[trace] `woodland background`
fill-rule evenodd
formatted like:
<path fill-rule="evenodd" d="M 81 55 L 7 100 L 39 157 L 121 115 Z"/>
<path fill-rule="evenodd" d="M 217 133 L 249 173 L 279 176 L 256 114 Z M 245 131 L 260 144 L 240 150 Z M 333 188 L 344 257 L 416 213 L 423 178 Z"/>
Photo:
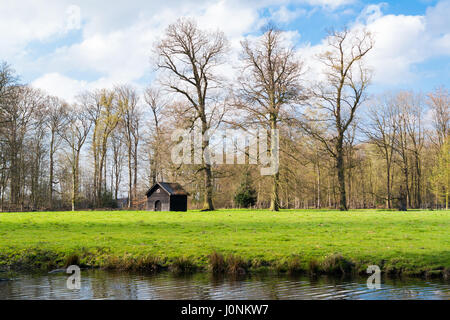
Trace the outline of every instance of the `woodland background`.
<path fill-rule="evenodd" d="M 107 208 L 142 208 L 148 188 L 157 181 L 178 182 L 190 193 L 190 208 L 206 209 L 239 207 L 235 195 L 246 189 L 257 200 L 249 204 L 256 208 L 377 208 L 395 208 L 404 197 L 409 208 L 448 208 L 449 174 L 449 116 L 450 94 L 444 85 L 431 92 L 397 91 L 368 95 L 371 75 L 370 66 L 365 65 L 364 56 L 377 42 L 367 31 L 331 31 L 329 37 L 329 49 L 316 57 L 325 70 L 313 81 L 307 81 L 304 76 L 309 67 L 283 37 L 283 32 L 273 27 L 267 27 L 260 37 L 242 43 L 242 51 L 235 78 L 223 77 L 220 68 L 227 63 L 227 40 L 221 31 L 200 31 L 193 20 L 181 19 L 167 28 L 164 38 L 151 49 L 154 64 L 158 71 L 156 78 L 143 93 L 127 84 L 119 84 L 115 87 L 80 93 L 76 103 L 71 104 L 22 83 L 12 67 L 6 61 L 0 65 L 0 211 L 57 210 Z M 275 128 L 280 130 L 280 172 L 275 176 L 261 176 L 257 165 L 176 165 L 171 162 L 172 133 L 176 128 L 192 129 L 199 120 L 203 131 L 231 128 Z"/>

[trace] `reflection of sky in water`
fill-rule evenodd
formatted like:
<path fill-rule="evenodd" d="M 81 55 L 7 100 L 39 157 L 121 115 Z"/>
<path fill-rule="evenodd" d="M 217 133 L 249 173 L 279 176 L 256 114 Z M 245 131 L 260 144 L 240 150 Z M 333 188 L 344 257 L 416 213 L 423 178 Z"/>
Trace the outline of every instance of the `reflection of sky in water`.
<path fill-rule="evenodd" d="M 323 277 L 312 279 L 307 277 L 265 276 L 253 276 L 238 280 L 234 280 L 230 278 L 217 279 L 208 274 L 199 274 L 179 277 L 166 273 L 155 275 L 145 275 L 121 273 L 111 273 L 99 271 L 82 272 L 81 289 L 72 291 L 65 288 L 68 276 L 64 274 L 29 275 L 17 275 L 13 281 L 0 281 L 0 299 L 151 299 L 193 299 L 197 300 L 218 299 L 252 299 L 256 300 L 273 299 L 422 299 L 443 299 L 450 300 L 450 282 L 441 280 L 425 280 L 417 279 L 398 280 L 383 279 L 381 289 L 367 289 L 365 278 L 346 280 Z"/>

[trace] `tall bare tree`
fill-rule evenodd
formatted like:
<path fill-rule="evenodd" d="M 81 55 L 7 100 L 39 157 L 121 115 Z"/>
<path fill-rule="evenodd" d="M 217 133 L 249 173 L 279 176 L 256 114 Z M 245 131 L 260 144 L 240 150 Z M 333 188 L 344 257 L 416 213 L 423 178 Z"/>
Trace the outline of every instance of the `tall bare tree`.
<path fill-rule="evenodd" d="M 422 190 L 422 173 L 421 154 L 424 143 L 423 104 L 421 95 L 415 94 L 409 91 L 402 91 L 396 95 L 395 100 L 397 111 L 396 121 L 397 133 L 394 146 L 400 158 L 401 168 L 403 174 L 406 197 L 408 207 L 419 207 L 422 202 L 421 198 Z"/>
<path fill-rule="evenodd" d="M 437 139 L 433 139 L 439 148 L 441 149 L 449 135 L 450 123 L 450 95 L 447 89 L 443 87 L 439 87 L 432 92 L 428 94 L 428 103 L 431 108 L 433 117 L 433 123 Z"/>
<path fill-rule="evenodd" d="M 138 96 L 136 90 L 129 86 L 121 86 L 114 89 L 116 90 L 119 107 L 122 113 L 122 118 L 121 120 L 128 152 L 128 162 L 129 184 L 129 188 L 128 207 L 131 208 L 133 204 L 133 201 L 137 200 L 137 183 L 138 161 L 138 147 L 140 140 L 140 122 L 142 115 L 138 103 Z"/>
<path fill-rule="evenodd" d="M 150 143 L 152 146 L 151 155 L 149 155 L 150 166 L 151 184 L 155 184 L 159 178 L 163 181 L 162 164 L 162 135 L 161 120 L 162 114 L 167 105 L 167 101 L 162 97 L 161 91 L 152 87 L 150 87 L 145 90 L 144 96 L 146 104 L 150 107 L 154 125 L 154 129 L 153 133 L 150 138 L 151 142 Z"/>
<path fill-rule="evenodd" d="M 371 34 L 366 30 L 349 30 L 345 29 L 341 31 L 331 31 L 327 39 L 328 43 L 327 50 L 319 56 L 319 61 L 323 64 L 326 80 L 320 83 L 312 92 L 314 107 L 318 109 L 322 116 L 319 121 L 327 124 L 327 129 L 325 135 L 315 130 L 311 123 L 315 121 L 305 114 L 304 128 L 309 134 L 323 143 L 330 154 L 335 159 L 339 185 L 340 201 L 340 210 L 348 210 L 345 179 L 344 141 L 346 132 L 354 120 L 358 109 L 365 99 L 366 89 L 371 79 L 371 72 L 364 64 L 364 58 L 373 47 L 373 40 Z"/>
<path fill-rule="evenodd" d="M 8 107 L 8 106 L 13 100 L 15 96 L 15 91 L 14 89 L 18 83 L 18 78 L 13 70 L 5 61 L 0 64 L 0 124 L 6 121 L 8 119 L 4 119 L 5 114 L 4 113 Z"/>
<path fill-rule="evenodd" d="M 25 160 L 27 164 L 26 168 L 23 172 L 29 176 L 30 196 L 29 207 L 34 210 L 38 210 L 46 205 L 46 200 L 48 192 L 46 177 L 46 157 L 48 153 L 47 144 L 47 121 L 46 98 L 44 94 L 40 94 L 36 92 L 37 103 L 33 105 L 33 110 L 32 119 L 27 134 L 28 136 L 26 144 L 26 148 L 27 152 L 25 156 Z"/>
<path fill-rule="evenodd" d="M 442 188 L 445 197 L 445 208 L 448 209 L 448 202 L 450 185 L 449 170 L 450 172 L 449 157 L 449 152 L 448 147 L 450 143 L 450 136 L 449 132 L 450 124 L 450 95 L 448 91 L 445 87 L 440 87 L 428 95 L 428 103 L 431 108 L 433 116 L 433 122 L 435 134 L 431 136 L 431 141 L 436 145 L 438 152 L 434 172 L 432 179 L 434 180 L 436 199 L 436 203 Z"/>
<path fill-rule="evenodd" d="M 93 170 L 94 168 L 93 177 L 93 199 L 96 206 L 101 200 L 97 198 L 99 186 L 98 187 L 99 180 L 98 176 L 99 166 L 99 129 L 101 121 L 102 111 L 102 91 L 98 90 L 92 92 L 86 91 L 78 97 L 79 102 L 82 108 L 86 110 L 92 123 L 93 128 L 92 137 L 91 148 L 93 159 Z"/>
<path fill-rule="evenodd" d="M 165 71 L 168 77 L 162 80 L 163 86 L 186 99 L 190 104 L 195 120 L 199 119 L 201 123 L 201 130 L 203 137 L 202 147 L 203 155 L 209 146 L 209 139 L 206 134 L 211 125 L 211 117 L 214 113 L 211 106 L 211 89 L 221 81 L 215 68 L 223 62 L 227 47 L 227 42 L 222 32 L 206 32 L 199 29 L 193 20 L 183 18 L 166 28 L 165 37 L 156 45 L 156 53 L 158 57 L 157 65 L 159 69 Z M 201 169 L 204 173 L 204 187 L 205 191 L 203 211 L 214 210 L 213 199 L 213 178 L 211 165 L 203 159 Z"/>
<path fill-rule="evenodd" d="M 116 202 L 118 199 L 118 195 L 120 188 L 120 184 L 122 180 L 122 173 L 125 155 L 123 145 L 126 143 L 123 143 L 123 137 L 121 133 L 114 132 L 111 137 L 112 159 L 112 170 L 111 174 L 112 180 L 111 185 Z"/>
<path fill-rule="evenodd" d="M 78 201 L 80 173 L 80 160 L 81 150 L 87 138 L 92 126 L 93 122 L 87 111 L 80 105 L 73 105 L 68 112 L 68 123 L 64 127 L 64 129 L 59 131 L 60 134 L 69 147 L 69 151 L 67 155 L 68 160 L 71 166 L 72 185 L 71 196 L 71 203 L 72 211 L 75 211 L 77 202 Z"/>
<path fill-rule="evenodd" d="M 104 170 L 106 169 L 106 158 L 108 151 L 108 142 L 111 135 L 118 125 L 122 117 L 123 111 L 117 99 L 117 94 L 115 90 L 110 90 L 105 89 L 92 92 L 87 92 L 79 98 L 87 111 L 88 110 L 93 125 L 92 144 L 92 151 L 94 159 L 94 198 L 97 206 L 101 206 L 103 194 L 106 182 L 106 178 Z"/>
<path fill-rule="evenodd" d="M 67 104 L 63 101 L 56 97 L 50 96 L 46 98 L 47 119 L 46 124 L 50 133 L 49 150 L 49 187 L 48 204 L 50 209 L 53 209 L 53 196 L 55 180 L 54 177 L 54 158 L 60 144 L 60 136 L 58 134 L 63 128 L 66 123 L 67 117 Z"/>
<path fill-rule="evenodd" d="M 4 125 L 1 127 L 2 133 L 6 140 L 7 150 L 9 155 L 10 175 L 10 203 L 14 208 L 18 208 L 19 204 L 23 205 L 23 194 L 25 174 L 25 150 L 24 150 L 26 135 L 33 121 L 34 112 L 38 110 L 43 101 L 43 97 L 40 91 L 24 86 L 15 86 L 12 95 L 8 100 L 9 102 L 5 105 L 3 111 L 4 115 Z"/>
<path fill-rule="evenodd" d="M 266 129 L 277 130 L 280 121 L 286 118 L 286 106 L 298 101 L 302 93 L 300 78 L 302 70 L 302 63 L 296 58 L 294 48 L 283 43 L 283 33 L 270 26 L 267 31 L 257 40 L 253 42 L 246 40 L 241 43 L 243 50 L 241 57 L 242 64 L 241 75 L 239 79 L 238 98 L 237 107 L 246 112 L 248 116 L 245 121 L 245 127 L 250 124 L 262 126 Z M 272 185 L 270 209 L 277 212 L 280 206 L 279 195 L 279 171 L 272 176 Z M 276 146 L 271 145 L 271 154 Z"/>
<path fill-rule="evenodd" d="M 383 97 L 374 102 L 374 103 L 370 108 L 368 115 L 369 119 L 368 129 L 364 130 L 369 139 L 370 143 L 374 144 L 384 157 L 386 169 L 386 207 L 390 209 L 392 206 L 392 169 L 395 151 L 395 143 L 397 135 L 397 122 L 396 120 L 398 111 L 397 110 L 394 99 L 391 97 Z"/>
<path fill-rule="evenodd" d="M 17 85 L 18 77 L 16 76 L 14 70 L 5 62 L 0 63 L 0 64 L 0 161 L 0 184 L 1 208 L 3 211 L 4 204 L 4 200 L 10 175 L 9 164 L 10 154 L 7 149 L 9 144 L 8 133 L 4 126 L 10 119 L 10 104 L 14 102 L 16 96 L 15 89 Z"/>

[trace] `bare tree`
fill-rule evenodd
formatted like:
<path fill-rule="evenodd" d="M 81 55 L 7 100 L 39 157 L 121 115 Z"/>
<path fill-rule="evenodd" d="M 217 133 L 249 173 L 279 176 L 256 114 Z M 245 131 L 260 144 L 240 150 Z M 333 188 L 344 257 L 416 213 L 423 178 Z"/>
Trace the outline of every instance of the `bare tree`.
<path fill-rule="evenodd" d="M 286 116 L 286 106 L 298 101 L 301 94 L 300 78 L 302 70 L 302 63 L 296 58 L 294 48 L 288 46 L 283 43 L 283 33 L 271 26 L 261 37 L 252 44 L 247 39 L 241 43 L 243 50 L 241 57 L 243 65 L 239 79 L 238 100 L 236 104 L 239 109 L 245 111 L 248 116 L 245 120 L 245 126 L 251 125 L 261 125 L 266 129 L 277 130 L 279 124 Z M 277 212 L 280 206 L 279 199 L 279 171 L 272 176 L 272 185 L 270 209 Z M 273 144 L 270 149 L 271 153 L 275 152 Z"/>
<path fill-rule="evenodd" d="M 115 91 L 103 89 L 93 92 L 88 92 L 80 97 L 81 102 L 89 114 L 94 127 L 92 137 L 92 151 L 94 159 L 94 198 L 97 206 L 101 206 L 103 191 L 105 189 L 106 177 L 104 170 L 106 170 L 106 158 L 108 150 L 108 142 L 111 135 L 118 125 L 122 117 L 123 111 L 117 100 L 117 95 Z"/>
<path fill-rule="evenodd" d="M 84 108 L 79 105 L 74 105 L 68 112 L 69 120 L 64 129 L 59 131 L 61 136 L 69 147 L 70 152 L 66 155 L 71 166 L 72 185 L 71 200 L 72 211 L 75 211 L 78 198 L 79 190 L 80 164 L 80 158 L 81 150 L 87 138 L 93 123 L 92 119 Z"/>
<path fill-rule="evenodd" d="M 392 98 L 387 98 L 383 99 L 380 99 L 373 104 L 368 113 L 369 121 L 369 125 L 365 132 L 371 143 L 375 145 L 384 157 L 386 169 L 386 207 L 390 209 L 392 206 L 392 170 L 395 148 L 395 143 L 397 135 L 397 109 L 395 103 Z"/>
<path fill-rule="evenodd" d="M 93 159 L 93 170 L 94 168 L 93 177 L 93 199 L 96 206 L 101 200 L 97 198 L 99 186 L 99 143 L 99 131 L 97 128 L 100 126 L 102 114 L 102 92 L 97 90 L 93 92 L 86 91 L 78 97 L 80 104 L 87 112 L 94 128 L 92 135 L 92 139 L 91 148 Z"/>
<path fill-rule="evenodd" d="M 48 204 L 50 209 L 54 208 L 53 207 L 53 196 L 55 180 L 54 177 L 54 158 L 60 144 L 60 136 L 58 134 L 63 128 L 66 123 L 67 117 L 67 104 L 59 98 L 50 96 L 46 98 L 47 112 L 47 118 L 46 125 L 50 133 L 50 141 L 49 156 L 50 160 L 49 165 L 49 185 Z"/>
<path fill-rule="evenodd" d="M 154 125 L 154 132 L 151 138 L 152 150 L 152 155 L 150 155 L 150 165 L 151 183 L 153 184 L 157 183 L 158 177 L 163 181 L 163 175 L 161 166 L 162 162 L 161 155 L 162 157 L 162 138 L 161 119 L 162 113 L 167 105 L 167 102 L 163 98 L 160 90 L 150 87 L 145 90 L 144 96 L 146 103 L 151 109 Z"/>
<path fill-rule="evenodd" d="M 448 209 L 449 185 L 450 185 L 449 172 L 449 153 L 448 153 L 450 120 L 450 95 L 448 91 L 445 87 L 440 87 L 428 95 L 428 103 L 431 108 L 433 116 L 433 123 L 435 131 L 435 139 L 432 135 L 431 140 L 436 146 L 438 153 L 436 159 L 435 167 L 432 179 L 435 186 L 436 204 L 442 188 L 445 196 L 445 208 Z"/>
<path fill-rule="evenodd" d="M 13 100 L 15 96 L 14 88 L 15 88 L 17 84 L 18 78 L 15 74 L 14 70 L 5 62 L 0 63 L 0 124 L 6 121 L 4 112 L 7 110 L 5 110 L 8 106 Z"/>
<path fill-rule="evenodd" d="M 15 93 L 18 79 L 14 72 L 6 62 L 2 62 L 0 65 L 0 161 L 1 159 L 0 168 L 0 185 L 1 189 L 0 193 L 1 199 L 1 208 L 3 211 L 4 204 L 4 200 L 8 182 L 10 178 L 9 162 L 10 158 L 10 154 L 8 151 L 9 140 L 8 136 L 9 136 L 8 132 L 4 126 L 7 122 L 11 120 L 10 106 L 14 101 L 16 97 Z"/>
<path fill-rule="evenodd" d="M 40 91 L 24 86 L 15 86 L 3 109 L 4 125 L 0 128 L 2 135 L 6 138 L 7 152 L 9 154 L 10 176 L 10 203 L 16 209 L 23 200 L 23 194 L 25 171 L 26 166 L 24 161 L 25 155 L 24 145 L 27 133 L 30 128 L 33 118 L 34 113 L 42 103 L 43 97 Z"/>
<path fill-rule="evenodd" d="M 120 133 L 114 132 L 111 137 L 111 143 L 113 160 L 111 177 L 112 175 L 112 181 L 111 185 L 113 190 L 114 198 L 117 202 L 118 198 L 118 193 L 120 188 L 120 184 L 122 180 L 122 172 L 124 160 L 123 139 L 122 135 Z"/>
<path fill-rule="evenodd" d="M 314 129 L 311 124 L 315 119 L 309 118 L 305 113 L 302 126 L 310 135 L 323 143 L 331 156 L 335 159 L 339 185 L 340 199 L 340 210 L 348 210 L 345 181 L 344 142 L 346 132 L 355 119 L 356 112 L 363 102 L 365 98 L 366 89 L 370 81 L 371 71 L 364 66 L 363 59 L 373 47 L 372 35 L 366 30 L 351 31 L 346 29 L 340 32 L 332 31 L 328 38 L 328 50 L 319 56 L 319 60 L 325 67 L 326 80 L 319 84 L 313 91 L 313 104 L 318 110 L 322 116 L 319 120 L 327 125 L 326 134 L 322 134 Z"/>
<path fill-rule="evenodd" d="M 25 146 L 27 151 L 24 158 L 26 159 L 27 165 L 24 173 L 29 176 L 30 196 L 29 207 L 34 210 L 41 208 L 46 205 L 45 200 L 48 195 L 47 190 L 48 192 L 47 182 L 45 178 L 46 168 L 45 162 L 48 151 L 46 141 L 47 143 L 47 129 L 46 125 L 47 121 L 46 98 L 44 94 L 40 94 L 40 92 L 36 92 L 37 103 L 33 105 L 33 113 L 31 119 L 30 125 L 28 129 L 26 142 Z"/>
<path fill-rule="evenodd" d="M 157 44 L 156 51 L 158 58 L 157 66 L 161 70 L 166 71 L 168 78 L 162 81 L 164 86 L 171 91 L 184 97 L 189 102 L 193 112 L 195 120 L 199 119 L 201 123 L 201 132 L 204 137 L 211 125 L 210 119 L 214 112 L 211 108 L 211 99 L 210 92 L 220 79 L 217 75 L 215 67 L 222 63 L 227 46 L 227 42 L 223 33 L 219 32 L 210 33 L 198 29 L 196 23 L 192 20 L 183 18 L 168 27 L 165 33 L 165 38 Z M 201 169 L 204 173 L 204 185 L 205 191 L 203 211 L 214 210 L 213 197 L 212 166 L 203 159 Z M 203 155 L 209 144 L 209 140 L 206 136 L 202 143 Z"/>
<path fill-rule="evenodd" d="M 431 108 L 433 116 L 433 123 L 437 139 L 436 143 L 439 149 L 444 145 L 446 139 L 448 138 L 450 125 L 450 95 L 447 89 L 443 87 L 439 87 L 433 92 L 428 95 L 428 103 Z"/>
<path fill-rule="evenodd" d="M 410 207 L 414 206 L 418 207 L 422 204 L 421 195 L 422 173 L 421 154 L 424 143 L 423 110 L 423 104 L 422 97 L 411 92 L 404 91 L 398 93 L 395 99 L 396 106 L 398 110 L 396 118 L 397 135 L 395 137 L 395 148 L 400 157 L 401 165 L 404 178 L 404 184 L 407 200 L 407 205 Z"/>
<path fill-rule="evenodd" d="M 129 188 L 128 207 L 131 208 L 137 196 L 137 181 L 138 151 L 138 147 L 140 140 L 140 126 L 141 112 L 138 105 L 138 96 L 135 89 L 128 86 L 121 86 L 116 88 L 117 96 L 119 107 L 122 113 L 122 118 L 121 120 L 128 152 L 128 162 L 129 184 Z"/>

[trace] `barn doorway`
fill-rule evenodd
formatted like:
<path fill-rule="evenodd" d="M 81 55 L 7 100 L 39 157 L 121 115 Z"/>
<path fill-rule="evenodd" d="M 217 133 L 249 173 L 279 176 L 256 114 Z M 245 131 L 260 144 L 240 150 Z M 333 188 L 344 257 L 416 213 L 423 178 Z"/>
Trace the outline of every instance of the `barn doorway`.
<path fill-rule="evenodd" d="M 161 200 L 160 202 L 159 200 L 155 202 L 155 211 L 161 211 Z"/>

